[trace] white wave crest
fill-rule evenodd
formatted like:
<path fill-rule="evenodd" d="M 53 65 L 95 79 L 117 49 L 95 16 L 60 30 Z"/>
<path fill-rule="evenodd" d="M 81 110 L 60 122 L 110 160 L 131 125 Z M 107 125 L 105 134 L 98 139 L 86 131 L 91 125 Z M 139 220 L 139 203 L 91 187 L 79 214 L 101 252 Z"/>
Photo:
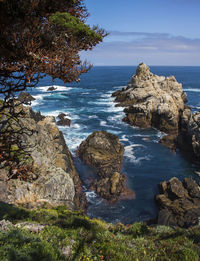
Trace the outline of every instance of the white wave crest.
<path fill-rule="evenodd" d="M 86 193 L 86 197 L 89 203 L 96 205 L 96 206 L 102 203 L 103 199 L 98 196 L 94 191 L 87 191 Z"/>
<path fill-rule="evenodd" d="M 185 88 L 187 89 L 183 89 L 183 91 L 190 92 L 200 92 L 200 89 L 192 88 Z"/>
<path fill-rule="evenodd" d="M 40 105 L 43 101 L 44 97 L 50 96 L 50 94 L 45 94 L 47 95 L 42 94 L 38 94 L 36 95 L 32 95 L 33 98 L 35 98 L 35 100 L 31 102 L 31 105 L 32 107 Z"/>
<path fill-rule="evenodd" d="M 102 126 L 106 127 L 107 126 L 107 122 L 105 121 L 100 121 L 100 126 Z"/>
<path fill-rule="evenodd" d="M 126 136 L 127 135 L 122 135 L 122 138 L 118 140 L 123 141 L 129 141 L 128 137 L 127 139 Z"/>
<path fill-rule="evenodd" d="M 145 146 L 141 144 L 134 144 L 126 146 L 125 145 L 124 157 L 125 157 L 131 162 L 136 164 L 140 163 L 141 160 L 147 160 L 148 158 L 147 156 L 143 157 L 136 158 L 135 154 L 134 156 L 134 150 L 132 150 L 136 147 L 144 147 L 145 149 Z"/>
<path fill-rule="evenodd" d="M 90 119 L 97 119 L 99 117 L 96 115 L 91 115 L 87 117 Z"/>
<path fill-rule="evenodd" d="M 128 86 L 114 86 L 113 89 L 121 89 L 126 87 Z"/>

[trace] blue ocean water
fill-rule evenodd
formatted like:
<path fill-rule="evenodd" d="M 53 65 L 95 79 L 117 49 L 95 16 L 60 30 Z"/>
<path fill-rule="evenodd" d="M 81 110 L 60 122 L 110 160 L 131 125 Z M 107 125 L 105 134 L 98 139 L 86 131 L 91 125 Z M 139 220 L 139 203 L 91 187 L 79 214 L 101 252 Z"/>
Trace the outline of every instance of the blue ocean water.
<path fill-rule="evenodd" d="M 192 177 L 199 181 L 199 177 L 196 173 L 200 167 L 187 161 L 179 152 L 174 153 L 162 145 L 158 143 L 159 139 L 164 134 L 154 129 L 141 129 L 127 125 L 121 121 L 124 116 L 123 108 L 115 107 L 111 94 L 118 89 L 125 87 L 136 70 L 134 66 L 126 67 L 95 67 L 86 74 L 82 75 L 80 83 L 66 84 L 59 80 L 52 82 L 50 77 L 43 78 L 39 83 L 36 89 L 31 91 L 36 99 L 32 104 L 35 111 L 40 110 L 43 114 L 56 116 L 61 112 L 68 114 L 72 121 L 71 127 L 59 127 L 63 132 L 66 142 L 72 152 L 83 182 L 83 188 L 86 192 L 89 204 L 88 211 L 88 216 L 100 218 L 110 222 L 116 222 L 131 223 L 135 221 L 147 220 L 156 216 L 157 210 L 154 201 L 154 196 L 158 191 L 157 184 L 174 176 L 182 179 L 185 177 Z M 77 158 L 75 152 L 79 144 L 90 134 L 97 130 L 104 130 L 116 134 L 124 145 L 125 149 L 122 171 L 127 177 L 128 185 L 135 193 L 135 199 L 127 200 L 122 200 L 113 205 L 98 197 L 93 191 L 89 191 L 90 178 L 93 174 L 93 171 Z M 183 84 L 183 88 L 186 92 L 188 96 L 188 103 L 194 111 L 200 110 L 200 67 L 153 67 L 152 65 L 151 70 L 155 74 L 167 76 L 174 75 L 179 82 Z M 56 91 L 48 92 L 47 88 L 53 85 L 58 88 Z"/>

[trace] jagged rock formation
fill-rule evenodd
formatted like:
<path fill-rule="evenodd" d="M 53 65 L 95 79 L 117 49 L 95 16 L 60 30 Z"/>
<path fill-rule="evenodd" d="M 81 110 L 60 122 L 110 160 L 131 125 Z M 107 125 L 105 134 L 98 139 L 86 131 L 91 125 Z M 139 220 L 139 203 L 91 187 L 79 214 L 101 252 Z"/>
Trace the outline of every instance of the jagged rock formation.
<path fill-rule="evenodd" d="M 97 131 L 89 135 L 87 139 L 81 143 L 78 149 L 77 153 L 80 158 L 87 164 L 95 168 L 97 172 L 99 179 L 94 182 L 91 188 L 97 191 L 98 194 L 102 197 L 111 200 L 115 200 L 119 197 L 121 193 L 125 191 L 125 176 L 120 173 L 121 166 L 123 157 L 124 149 L 123 145 L 120 143 L 118 137 L 113 134 L 109 133 L 105 131 Z"/>
<path fill-rule="evenodd" d="M 121 106 L 127 107 L 125 109 L 126 117 L 123 119 L 130 124 L 143 128 L 154 127 L 169 134 L 176 134 L 178 130 L 178 125 L 180 113 L 184 108 L 184 104 L 186 100 L 186 95 L 182 89 L 182 85 L 176 81 L 175 77 L 171 76 L 171 77 L 158 76 L 151 73 L 149 67 L 142 62 L 138 67 L 135 75 L 131 79 L 127 87 L 121 90 L 113 93 L 113 96 L 117 98 L 115 100 Z"/>
<path fill-rule="evenodd" d="M 190 178 L 185 178 L 182 182 L 174 177 L 167 182 L 165 181 L 159 184 L 160 195 L 156 195 L 155 200 L 159 208 L 158 219 L 158 224 L 161 225 L 174 226 L 185 227 L 187 228 L 191 226 L 198 225 L 200 220 L 200 188 L 194 180 Z"/>
<path fill-rule="evenodd" d="M 84 197 L 82 197 L 81 188 L 81 183 L 78 174 L 74 165 L 72 156 L 65 142 L 62 132 L 60 132 L 55 122 L 55 118 L 49 116 L 45 117 L 38 113 L 34 113 L 30 107 L 21 107 L 25 113 L 20 120 L 21 124 L 34 133 L 31 135 L 24 134 L 23 139 L 29 150 L 30 160 L 25 164 L 30 164 L 30 172 L 26 174 L 26 180 L 16 179 L 12 179 L 8 180 L 8 172 L 4 169 L 0 169 L 0 196 L 1 200 L 7 203 L 20 204 L 30 207 L 39 206 L 45 203 L 51 206 L 61 205 L 65 205 L 72 209 L 78 208 L 84 205 Z"/>

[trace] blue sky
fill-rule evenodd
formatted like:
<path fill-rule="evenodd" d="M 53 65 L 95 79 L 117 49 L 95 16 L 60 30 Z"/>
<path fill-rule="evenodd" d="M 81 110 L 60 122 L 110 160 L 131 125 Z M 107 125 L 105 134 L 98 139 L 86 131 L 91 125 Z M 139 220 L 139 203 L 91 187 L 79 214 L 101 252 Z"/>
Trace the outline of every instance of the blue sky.
<path fill-rule="evenodd" d="M 85 0 L 86 6 L 90 14 L 87 23 L 91 25 L 98 25 L 110 33 L 104 40 L 104 42 L 100 44 L 91 51 L 81 54 L 82 58 L 87 60 L 95 65 L 136 65 L 142 61 L 150 65 L 200 65 L 200 0 Z"/>

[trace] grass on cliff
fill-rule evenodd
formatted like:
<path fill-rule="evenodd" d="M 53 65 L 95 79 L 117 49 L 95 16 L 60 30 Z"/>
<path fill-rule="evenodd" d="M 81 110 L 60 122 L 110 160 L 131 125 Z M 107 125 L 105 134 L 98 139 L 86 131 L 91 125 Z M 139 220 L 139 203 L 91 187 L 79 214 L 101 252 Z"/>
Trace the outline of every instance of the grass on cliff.
<path fill-rule="evenodd" d="M 91 219 L 79 212 L 71 212 L 64 207 L 60 207 L 53 209 L 47 209 L 29 210 L 2 203 L 0 205 L 0 220 L 4 219 L 9 220 L 14 224 L 25 221 L 32 223 L 38 223 L 46 225 L 44 229 L 36 234 L 25 229 L 20 229 L 15 227 L 5 231 L 0 231 L 0 253 L 1 261 L 51 261 L 74 260 L 90 261 L 91 260 L 106 260 L 113 261 L 128 260 L 126 261 L 140 260 L 144 261 L 151 260 L 198 261 L 200 252 L 200 229 L 197 227 L 187 230 L 181 229 L 174 229 L 162 226 L 153 227 L 149 227 L 142 223 L 136 223 L 132 225 L 125 226 L 119 223 L 112 225 L 96 219 Z"/>

